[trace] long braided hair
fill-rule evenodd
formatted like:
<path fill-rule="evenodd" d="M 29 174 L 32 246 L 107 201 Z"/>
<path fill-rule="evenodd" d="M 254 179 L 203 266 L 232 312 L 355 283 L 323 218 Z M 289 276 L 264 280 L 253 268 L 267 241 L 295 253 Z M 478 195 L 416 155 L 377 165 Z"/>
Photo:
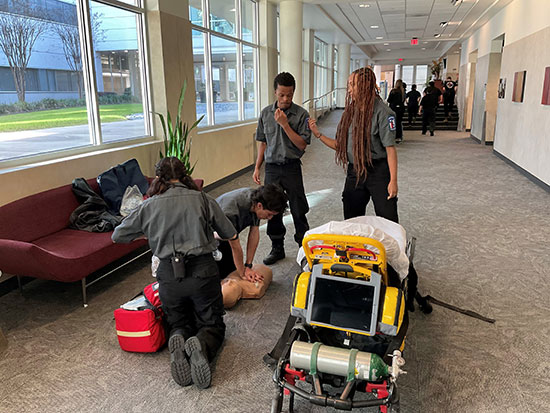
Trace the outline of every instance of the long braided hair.
<path fill-rule="evenodd" d="M 165 157 L 158 162 L 155 166 L 155 178 L 151 183 L 147 193 L 149 197 L 163 193 L 173 185 L 170 180 L 176 179 L 188 188 L 195 190 L 199 190 L 192 178 L 187 173 L 187 171 L 183 163 L 176 157 Z"/>
<path fill-rule="evenodd" d="M 371 144 L 371 131 L 375 100 L 379 98 L 376 86 L 376 78 L 374 73 L 370 68 L 364 67 L 353 71 L 348 80 L 351 84 L 352 94 L 349 86 L 346 95 L 344 112 L 337 127 L 336 138 L 336 163 L 344 166 L 348 164 L 347 150 L 348 138 L 348 132 L 351 125 L 353 126 L 352 133 L 352 151 L 354 160 L 353 167 L 359 181 L 367 177 L 367 166 L 372 165 Z"/>

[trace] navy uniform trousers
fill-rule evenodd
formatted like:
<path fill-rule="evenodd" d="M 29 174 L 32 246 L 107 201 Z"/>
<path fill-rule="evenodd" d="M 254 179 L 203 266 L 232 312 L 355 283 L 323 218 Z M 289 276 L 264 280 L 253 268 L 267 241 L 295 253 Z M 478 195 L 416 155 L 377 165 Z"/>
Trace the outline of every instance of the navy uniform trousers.
<path fill-rule="evenodd" d="M 171 331 L 182 328 L 185 339 L 195 336 L 199 339 L 205 353 L 210 361 L 214 358 L 223 342 L 226 328 L 223 319 L 224 310 L 218 268 L 211 254 L 206 254 L 190 259 L 186 264 L 186 278 L 175 278 L 173 272 L 170 259 L 161 259 L 157 272 L 157 279 L 159 283 L 159 296 Z"/>
<path fill-rule="evenodd" d="M 307 199 L 305 194 L 300 159 L 295 159 L 282 164 L 266 163 L 265 170 L 265 184 L 277 184 L 281 186 L 289 198 L 289 205 L 295 228 L 295 234 L 294 239 L 300 246 L 305 233 L 310 228 L 307 220 L 306 215 L 309 210 Z M 267 228 L 267 233 L 274 246 L 278 244 L 282 246 L 284 239 L 286 229 L 283 223 L 283 214 L 278 214 L 268 221 Z"/>

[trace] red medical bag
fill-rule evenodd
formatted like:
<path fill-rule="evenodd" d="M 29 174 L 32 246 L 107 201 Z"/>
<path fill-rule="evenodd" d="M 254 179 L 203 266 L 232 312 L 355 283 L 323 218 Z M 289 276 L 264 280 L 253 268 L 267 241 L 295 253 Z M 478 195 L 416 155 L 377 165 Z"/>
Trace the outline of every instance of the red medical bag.
<path fill-rule="evenodd" d="M 166 342 L 166 335 L 163 320 L 163 314 L 160 301 L 158 294 L 158 283 L 156 282 L 147 286 L 141 294 L 114 311 L 115 322 L 117 335 L 120 346 L 123 350 L 131 352 L 141 352 L 145 353 L 158 351 Z"/>

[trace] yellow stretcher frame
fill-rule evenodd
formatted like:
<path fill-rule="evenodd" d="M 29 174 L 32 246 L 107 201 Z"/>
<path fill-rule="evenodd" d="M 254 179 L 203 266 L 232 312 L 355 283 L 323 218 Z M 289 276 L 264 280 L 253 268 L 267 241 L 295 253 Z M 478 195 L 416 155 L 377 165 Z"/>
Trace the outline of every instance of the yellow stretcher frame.
<path fill-rule="evenodd" d="M 370 273 L 376 265 L 377 267 L 377 273 L 381 274 L 383 284 L 388 286 L 388 276 L 386 254 L 385 248 L 380 241 L 367 237 L 351 235 L 325 234 L 310 234 L 303 238 L 302 244 L 309 268 L 313 268 L 314 263 L 323 265 L 323 269 L 330 270 L 332 265 L 337 264 L 348 264 L 353 267 L 353 272 L 346 275 L 349 277 L 356 278 L 370 277 Z M 310 245 L 308 244 L 313 241 L 321 241 L 323 244 Z M 368 254 L 372 259 L 367 259 Z"/>

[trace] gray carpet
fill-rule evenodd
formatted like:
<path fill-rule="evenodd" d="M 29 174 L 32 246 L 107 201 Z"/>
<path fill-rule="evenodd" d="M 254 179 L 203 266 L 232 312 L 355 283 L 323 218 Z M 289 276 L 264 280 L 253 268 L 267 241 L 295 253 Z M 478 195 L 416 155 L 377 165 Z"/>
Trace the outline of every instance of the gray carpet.
<path fill-rule="evenodd" d="M 498 320 L 492 325 L 437 306 L 431 316 L 413 312 L 405 350 L 407 375 L 399 379 L 403 412 L 545 412 L 550 410 L 550 313 L 549 194 L 492 154 L 492 148 L 479 145 L 458 132 L 437 132 L 435 137 L 421 136 L 419 132 L 405 132 L 405 140 L 399 147 L 399 207 L 401 224 L 418 239 L 415 260 L 422 292 Z M 89 288 L 89 308 L 81 308 L 79 284 L 66 284 L 36 280 L 26 285 L 22 296 L 16 290 L 0 298 L 0 326 L 9 344 L 0 356 L 0 412 L 267 412 L 274 389 L 270 370 L 262 364 L 262 355 L 269 350 L 281 331 L 288 313 L 292 280 L 298 268 L 294 261 L 297 247 L 287 235 L 287 258 L 273 267 L 275 280 L 262 301 L 242 301 L 226 315 L 227 337 L 216 365 L 211 389 L 181 388 L 170 377 L 167 349 L 155 354 L 128 354 L 118 348 L 112 311 L 151 281 L 148 256 L 133 263 Z M 311 227 L 342 217 L 340 195 L 345 173 L 334 164 L 334 153 L 315 140 L 304 157 L 304 176 L 311 209 L 308 215 Z M 212 191 L 213 196 L 241 186 L 253 186 L 250 173 Z M 341 112 L 334 112 L 320 123 L 322 131 L 332 137 Z M 296 412 L 321 412 L 325 410 L 297 400 Z M 263 225 L 258 262 L 270 248 Z M 292 221 L 287 215 L 288 235 L 293 234 Z"/>

